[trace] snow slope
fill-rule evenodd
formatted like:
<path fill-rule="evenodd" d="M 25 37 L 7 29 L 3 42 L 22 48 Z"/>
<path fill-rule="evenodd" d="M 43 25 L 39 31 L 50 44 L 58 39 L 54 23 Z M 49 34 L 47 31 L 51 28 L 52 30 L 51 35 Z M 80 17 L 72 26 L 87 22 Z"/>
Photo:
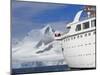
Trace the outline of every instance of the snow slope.
<path fill-rule="evenodd" d="M 52 29 L 50 25 L 48 25 L 46 26 L 40 30 L 31 30 L 23 39 L 23 40 L 17 43 L 17 46 L 13 46 L 12 49 L 12 67 L 14 68 L 33 67 L 44 66 L 57 65 L 61 65 L 65 64 L 64 58 L 62 52 L 62 50 L 60 44 L 57 43 L 54 39 L 54 34 L 55 30 L 53 28 Z"/>

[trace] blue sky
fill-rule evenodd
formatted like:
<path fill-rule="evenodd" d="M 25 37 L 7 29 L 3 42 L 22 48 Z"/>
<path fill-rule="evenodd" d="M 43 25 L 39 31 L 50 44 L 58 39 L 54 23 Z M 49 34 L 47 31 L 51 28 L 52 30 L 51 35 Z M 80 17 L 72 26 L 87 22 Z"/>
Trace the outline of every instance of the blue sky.
<path fill-rule="evenodd" d="M 51 23 L 49 24 L 55 23 L 56 26 L 52 26 L 56 28 L 54 29 L 60 29 L 62 30 L 66 28 L 63 26 L 66 26 L 62 23 L 67 23 L 73 20 L 76 13 L 80 10 L 84 8 L 84 6 L 80 5 L 63 4 L 59 4 L 43 3 L 27 2 L 19 2 L 13 1 L 12 4 L 12 37 L 15 38 L 21 38 L 25 36 L 26 34 L 27 33 L 33 29 L 40 29 L 44 27 L 45 25 Z"/>

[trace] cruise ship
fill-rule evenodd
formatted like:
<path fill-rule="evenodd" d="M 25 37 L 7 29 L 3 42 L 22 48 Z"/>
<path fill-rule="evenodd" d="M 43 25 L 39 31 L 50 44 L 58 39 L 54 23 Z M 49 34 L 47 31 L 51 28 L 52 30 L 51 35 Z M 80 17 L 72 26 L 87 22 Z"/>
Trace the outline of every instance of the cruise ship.
<path fill-rule="evenodd" d="M 66 25 L 66 29 L 68 32 L 63 34 L 57 33 L 55 33 L 55 40 L 59 43 L 61 44 L 62 49 L 64 56 L 65 59 L 69 67 L 72 68 L 86 69 L 87 67 L 87 69 L 92 68 L 96 68 L 96 62 L 95 64 L 96 60 L 96 7 L 92 6 L 86 6 L 85 9 L 81 10 L 76 14 L 74 19 L 73 22 L 69 23 Z M 86 12 L 88 16 L 88 17 L 81 20 L 80 19 L 81 16 L 83 12 Z"/>

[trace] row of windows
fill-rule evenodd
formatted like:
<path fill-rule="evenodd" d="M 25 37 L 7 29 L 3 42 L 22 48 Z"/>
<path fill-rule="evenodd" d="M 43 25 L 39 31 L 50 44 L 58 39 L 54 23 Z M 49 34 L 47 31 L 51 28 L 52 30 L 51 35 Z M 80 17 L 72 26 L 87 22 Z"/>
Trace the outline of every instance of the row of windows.
<path fill-rule="evenodd" d="M 86 22 L 82 24 L 78 24 L 76 27 L 75 31 L 79 31 L 83 29 L 87 29 L 90 28 L 90 22 L 88 22 L 90 21 Z M 92 20 L 91 23 L 91 27 L 95 27 L 96 25 L 96 20 Z"/>
<path fill-rule="evenodd" d="M 64 38 L 64 42 L 76 39 L 77 37 L 78 39 L 84 37 L 91 36 L 92 34 L 91 32 L 87 32 L 89 33 L 85 33 L 83 36 L 82 34 L 75 36 L 69 37 L 65 39 Z M 93 35 L 97 34 L 96 33 L 94 30 Z"/>
<path fill-rule="evenodd" d="M 78 46 L 73 46 L 67 47 L 67 49 L 70 48 L 74 48 L 79 47 L 92 45 L 93 44 L 94 46 L 95 42 L 92 43 L 88 43 L 83 45 L 84 44 L 76 45 Z"/>
<path fill-rule="evenodd" d="M 77 57 L 82 56 L 86 56 L 95 55 L 95 53 L 89 53 L 85 54 L 81 54 L 70 56 L 67 57 L 76 57 L 79 56 Z"/>

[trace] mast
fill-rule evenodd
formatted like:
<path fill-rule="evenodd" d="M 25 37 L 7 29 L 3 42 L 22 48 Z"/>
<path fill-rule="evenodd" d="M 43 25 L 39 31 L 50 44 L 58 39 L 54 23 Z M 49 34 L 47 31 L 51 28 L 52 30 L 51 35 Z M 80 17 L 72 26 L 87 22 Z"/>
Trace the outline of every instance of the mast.
<path fill-rule="evenodd" d="M 96 15 L 96 7 L 95 6 L 91 6 L 87 5 L 86 7 L 85 5 L 84 11 L 87 13 L 88 17 L 95 17 Z"/>

